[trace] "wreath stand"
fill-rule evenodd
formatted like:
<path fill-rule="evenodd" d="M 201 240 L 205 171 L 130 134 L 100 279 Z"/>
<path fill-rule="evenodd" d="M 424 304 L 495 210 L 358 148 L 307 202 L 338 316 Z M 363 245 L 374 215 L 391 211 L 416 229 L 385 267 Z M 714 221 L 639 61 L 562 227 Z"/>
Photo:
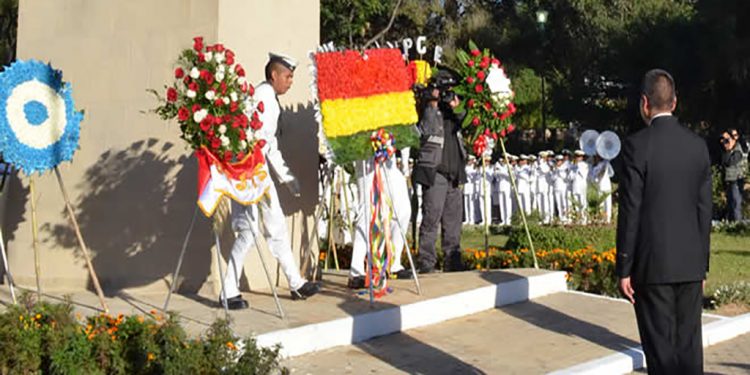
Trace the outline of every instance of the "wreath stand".
<path fill-rule="evenodd" d="M 388 207 L 399 229 L 399 231 L 404 241 L 404 244 L 412 274 L 414 280 L 418 295 L 422 296 L 422 291 L 411 252 L 409 248 L 405 232 L 405 229 L 401 224 L 393 206 L 393 201 L 392 197 L 390 180 L 388 176 L 388 172 L 381 169 L 382 172 L 385 177 L 386 185 L 385 183 L 386 200 Z M 369 243 L 367 249 L 366 265 L 367 269 L 367 277 L 369 280 L 369 285 L 368 289 L 370 306 L 374 306 L 374 296 L 372 272 L 373 258 L 371 245 Z M 372 224 L 368 219 L 368 223 L 371 227 Z M 374 163 L 383 163 L 375 160 Z"/>
<path fill-rule="evenodd" d="M 172 275 L 172 280 L 162 311 L 167 313 L 171 297 L 175 289 L 184 257 L 194 226 L 198 211 L 197 204 L 183 243 L 174 273 Z M 268 283 L 273 295 L 278 313 L 280 318 L 284 320 L 286 316 L 280 302 L 275 285 L 272 281 L 264 256 L 261 250 L 258 238 L 258 234 L 251 224 L 249 229 L 252 233 L 257 251 Z M 226 318 L 229 316 L 228 308 L 225 293 L 225 288 L 224 273 L 222 263 L 221 246 L 218 229 L 212 228 L 212 232 L 214 239 L 214 245 L 215 253 L 221 286 L 220 297 Z M 252 224 L 253 222 L 247 212 L 245 212 L 248 222 Z M 236 274 L 238 278 L 241 273 L 237 272 Z M 231 263 L 227 261 L 227 266 Z M 230 261 L 232 255 L 230 253 Z"/>

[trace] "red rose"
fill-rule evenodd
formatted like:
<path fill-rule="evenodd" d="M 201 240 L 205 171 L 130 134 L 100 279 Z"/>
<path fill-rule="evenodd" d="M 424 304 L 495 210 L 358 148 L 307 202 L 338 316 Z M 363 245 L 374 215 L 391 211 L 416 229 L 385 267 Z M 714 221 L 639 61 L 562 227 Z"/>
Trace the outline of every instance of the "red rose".
<path fill-rule="evenodd" d="M 175 102 L 177 99 L 178 94 L 176 89 L 173 87 L 169 87 L 166 93 L 167 101 L 171 102 Z"/>
<path fill-rule="evenodd" d="M 467 77 L 466 80 L 468 84 L 473 84 L 475 80 L 474 79 L 474 78 L 470 76 L 471 77 Z"/>
<path fill-rule="evenodd" d="M 499 116 L 497 112 L 493 112 L 492 114 L 493 118 L 497 119 Z"/>
<path fill-rule="evenodd" d="M 261 102 L 259 102 L 257 106 L 257 110 L 261 113 L 264 113 L 264 104 L 261 100 Z"/>
<path fill-rule="evenodd" d="M 473 50 L 471 50 L 471 55 L 475 57 L 480 55 L 482 53 L 479 50 L 475 49 Z"/>
<path fill-rule="evenodd" d="M 477 78 L 481 81 L 483 81 L 486 77 L 485 73 L 484 71 L 481 71 L 477 72 Z"/>
<path fill-rule="evenodd" d="M 490 111 L 492 107 L 491 103 L 489 102 L 485 102 L 484 107 L 487 111 Z"/>
<path fill-rule="evenodd" d="M 505 138 L 507 133 L 506 134 L 506 129 L 502 129 L 500 132 L 500 137 Z"/>
<path fill-rule="evenodd" d="M 253 96 L 254 96 L 254 88 L 251 84 L 247 86 L 246 91 L 248 95 Z"/>
<path fill-rule="evenodd" d="M 510 102 L 508 106 L 508 110 L 511 114 L 515 113 L 517 109 L 516 108 L 513 102 Z"/>
<path fill-rule="evenodd" d="M 209 113 L 209 115 L 208 113 L 204 119 L 205 120 L 207 120 L 209 124 L 213 124 L 214 122 L 214 117 L 213 115 Z"/>
<path fill-rule="evenodd" d="M 204 69 L 202 70 L 200 70 L 199 75 L 200 78 L 204 80 L 204 81 L 208 79 L 209 76 L 211 76 L 211 74 L 208 70 Z"/>
<path fill-rule="evenodd" d="M 223 120 L 221 116 L 216 116 L 218 117 L 213 117 L 213 121 L 214 125 L 218 125 L 222 124 Z"/>
<path fill-rule="evenodd" d="M 206 46 L 206 51 L 209 52 L 213 52 L 214 50 L 214 46 Z"/>
<path fill-rule="evenodd" d="M 479 84 L 478 83 L 475 87 L 475 91 L 478 93 L 481 93 L 483 90 L 483 85 Z"/>
<path fill-rule="evenodd" d="M 231 151 L 227 150 L 224 154 L 224 161 L 227 162 L 231 161 L 233 156 L 233 153 Z"/>
<path fill-rule="evenodd" d="M 236 153 L 237 160 L 244 160 L 245 156 L 245 153 L 242 151 L 240 151 Z"/>
<path fill-rule="evenodd" d="M 478 65 L 483 69 L 484 69 L 488 68 L 489 64 L 489 62 L 487 61 L 483 61 Z"/>
<path fill-rule="evenodd" d="M 175 74 L 175 78 L 178 79 L 182 78 L 184 75 L 184 71 L 181 67 L 177 67 L 179 68 L 176 68 L 174 74 Z"/>
<path fill-rule="evenodd" d="M 238 109 L 238 103 L 236 102 L 231 102 L 230 105 L 230 112 L 236 112 Z"/>
<path fill-rule="evenodd" d="M 193 48 L 197 51 L 201 51 L 203 48 L 203 38 L 201 37 L 195 37 L 194 40 L 194 44 Z"/>
<path fill-rule="evenodd" d="M 223 45 L 221 44 L 218 44 L 214 45 L 214 50 L 217 52 L 223 52 L 225 49 Z"/>
<path fill-rule="evenodd" d="M 247 128 L 249 119 L 243 114 L 239 116 L 240 122 L 240 126 L 243 128 Z M 257 120 L 259 123 L 258 127 L 259 129 L 262 125 L 262 121 L 261 123 L 260 120 Z"/>
<path fill-rule="evenodd" d="M 198 84 L 196 82 L 192 82 L 188 85 L 188 89 L 197 92 L 199 88 Z"/>
<path fill-rule="evenodd" d="M 467 64 L 469 67 L 473 67 L 475 64 L 476 63 L 472 60 L 469 60 L 467 63 Z"/>
<path fill-rule="evenodd" d="M 492 131 L 491 136 L 493 139 L 493 140 L 497 141 L 498 137 L 497 133 L 493 132 Z"/>
<path fill-rule="evenodd" d="M 233 117 L 231 115 L 227 114 L 222 117 L 223 121 L 223 123 L 230 123 L 232 121 Z"/>
<path fill-rule="evenodd" d="M 475 100 L 473 99 L 469 99 L 467 103 L 468 107 L 470 108 L 474 108 L 475 104 Z"/>
<path fill-rule="evenodd" d="M 210 130 L 212 125 L 212 123 L 208 118 L 204 118 L 200 123 L 200 127 L 202 131 L 206 132 Z"/>
<path fill-rule="evenodd" d="M 198 59 L 200 63 L 205 62 L 205 55 L 201 52 L 202 53 L 198 53 Z"/>
<path fill-rule="evenodd" d="M 475 116 L 472 120 L 472 124 L 475 126 L 479 126 L 480 122 L 480 119 L 479 118 Z"/>
<path fill-rule="evenodd" d="M 211 74 L 209 74 L 205 80 L 208 85 L 212 85 L 214 81 L 214 76 Z"/>
<path fill-rule="evenodd" d="M 490 136 L 490 132 L 489 128 L 485 128 L 484 133 L 485 136 Z"/>
<path fill-rule="evenodd" d="M 213 139 L 215 135 L 213 128 L 210 127 L 207 133 L 207 137 L 210 139 Z"/>
<path fill-rule="evenodd" d="M 250 127 L 254 130 L 259 130 L 262 126 L 262 122 L 254 118 L 255 119 L 252 119 L 250 123 Z"/>
<path fill-rule="evenodd" d="M 256 146 L 257 147 L 261 148 L 265 146 L 266 142 L 264 139 L 261 139 L 257 141 Z"/>
<path fill-rule="evenodd" d="M 178 111 L 178 120 L 181 121 L 186 121 L 188 120 L 190 115 L 189 110 L 185 107 L 181 107 Z"/>
<path fill-rule="evenodd" d="M 515 128 L 514 124 L 510 124 L 507 129 L 508 129 L 508 133 L 514 132 Z"/>
<path fill-rule="evenodd" d="M 198 104 L 194 104 L 191 109 L 193 113 L 194 113 L 200 110 L 201 108 L 202 107 Z"/>
<path fill-rule="evenodd" d="M 225 63 L 228 65 L 233 65 L 235 61 L 234 60 L 235 56 L 232 50 L 227 49 L 225 53 Z"/>
<path fill-rule="evenodd" d="M 217 149 L 220 147 L 221 143 L 221 141 L 217 138 L 215 138 L 211 140 L 211 146 L 213 149 Z"/>
<path fill-rule="evenodd" d="M 225 82 L 223 80 L 220 85 L 220 90 L 222 94 L 226 94 L 227 88 L 227 86 Z"/>
<path fill-rule="evenodd" d="M 220 98 L 216 98 L 214 102 L 214 106 L 219 107 L 223 106 L 224 104 L 223 100 Z"/>
<path fill-rule="evenodd" d="M 235 118 L 231 123 L 231 127 L 237 129 L 235 128 L 239 128 L 241 124 L 239 120 Z"/>
<path fill-rule="evenodd" d="M 494 57 L 491 61 L 491 64 L 495 65 L 500 66 L 500 64 L 501 64 L 499 60 L 495 58 Z"/>
<path fill-rule="evenodd" d="M 240 77 L 244 77 L 245 76 L 245 72 L 243 68 L 240 67 L 239 69 L 234 69 L 236 70 L 236 74 Z M 235 65 L 238 66 L 240 65 Z"/>
<path fill-rule="evenodd" d="M 246 140 L 247 138 L 246 132 L 242 130 L 240 130 L 239 133 L 239 139 L 242 140 Z"/>
<path fill-rule="evenodd" d="M 189 76 L 185 76 L 183 79 L 183 83 L 186 85 L 187 85 L 191 82 L 191 78 Z"/>

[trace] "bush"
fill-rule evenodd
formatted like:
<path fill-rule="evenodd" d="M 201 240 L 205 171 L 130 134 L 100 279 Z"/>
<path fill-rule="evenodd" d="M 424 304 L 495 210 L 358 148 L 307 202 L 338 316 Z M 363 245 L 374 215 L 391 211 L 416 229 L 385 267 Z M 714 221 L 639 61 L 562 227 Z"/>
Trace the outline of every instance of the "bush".
<path fill-rule="evenodd" d="M 569 287 L 574 290 L 611 296 L 617 296 L 618 292 L 615 271 L 615 250 L 613 249 L 601 252 L 590 247 L 577 250 L 568 250 L 558 249 L 536 251 L 539 267 L 545 269 L 566 271 Z M 512 250 L 501 250 L 494 248 L 490 248 L 490 268 L 526 268 L 533 267 L 533 258 L 531 253 L 528 249 Z M 464 265 L 470 269 L 480 269 L 486 266 L 486 254 L 484 250 L 466 249 L 463 254 Z"/>
<path fill-rule="evenodd" d="M 730 304 L 743 304 L 750 305 L 750 283 L 745 281 L 741 281 L 730 284 L 721 285 L 715 290 L 709 298 L 709 306 L 712 308 L 717 308 L 723 305 Z"/>
<path fill-rule="evenodd" d="M 712 232 L 717 233 L 722 233 L 734 236 L 750 236 L 750 222 L 746 221 L 737 221 L 735 222 L 721 221 L 719 222 L 715 222 L 712 227 Z"/>
<path fill-rule="evenodd" d="M 74 317 L 71 304 L 31 303 L 27 294 L 23 304 L 10 306 L 0 317 L 0 374 L 33 373 L 74 374 L 265 374 L 286 371 L 279 364 L 279 348 L 270 349 L 258 348 L 253 339 L 241 340 L 232 333 L 228 321 L 218 319 L 202 337 L 195 339 L 188 338 L 176 315 L 162 316 L 153 311 L 151 315 L 113 316 L 102 314 L 84 318 Z"/>
<path fill-rule="evenodd" d="M 593 225 L 585 226 L 553 226 L 529 225 L 529 229 L 535 249 L 545 249 L 547 250 L 559 248 L 566 249 L 580 249 L 590 246 L 597 249 L 610 249 L 615 247 L 616 235 L 616 230 L 614 226 Z M 515 226 L 511 229 L 506 248 L 513 249 L 530 248 L 527 236 L 523 226 Z"/>

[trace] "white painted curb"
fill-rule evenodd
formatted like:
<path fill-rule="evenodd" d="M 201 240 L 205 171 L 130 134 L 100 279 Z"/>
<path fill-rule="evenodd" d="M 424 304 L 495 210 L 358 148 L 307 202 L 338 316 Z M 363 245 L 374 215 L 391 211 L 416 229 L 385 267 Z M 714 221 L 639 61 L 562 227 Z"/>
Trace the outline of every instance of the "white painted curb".
<path fill-rule="evenodd" d="M 587 374 L 628 374 L 638 369 L 645 367 L 645 356 L 641 347 L 638 346 L 604 357 L 550 373 L 556 375 L 561 375 L 576 374 L 580 375 Z M 708 347 L 744 334 L 750 332 L 750 313 L 736 317 L 723 319 L 703 325 L 703 346 Z"/>
<path fill-rule="evenodd" d="M 434 324 L 491 309 L 567 290 L 567 285 L 564 272 L 557 271 L 529 277 L 517 279 L 441 297 L 339 319 L 261 334 L 256 337 L 258 345 L 268 347 L 280 343 L 282 356 L 291 357 L 344 345 L 348 345 L 368 340 L 376 337 Z"/>

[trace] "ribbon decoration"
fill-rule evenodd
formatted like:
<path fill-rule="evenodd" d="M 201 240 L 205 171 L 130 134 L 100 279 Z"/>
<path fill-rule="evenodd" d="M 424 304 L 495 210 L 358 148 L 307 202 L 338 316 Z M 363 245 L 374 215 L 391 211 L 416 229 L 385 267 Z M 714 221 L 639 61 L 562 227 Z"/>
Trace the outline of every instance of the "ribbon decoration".
<path fill-rule="evenodd" d="M 227 196 L 245 206 L 255 204 L 261 200 L 267 194 L 272 182 L 268 175 L 265 159 L 262 152 L 262 148 L 265 143 L 262 139 L 256 143 L 252 151 L 241 160 L 236 162 L 226 162 L 219 158 L 206 147 L 202 147 L 195 152 L 198 163 L 198 191 L 199 197 L 197 203 L 205 216 L 211 217 L 223 196 Z"/>
<path fill-rule="evenodd" d="M 369 243 L 371 251 L 371 261 L 368 265 L 371 269 L 366 278 L 366 286 L 373 285 L 373 294 L 377 299 L 391 292 L 387 285 L 388 274 L 393 260 L 393 246 L 391 232 L 391 223 L 394 214 L 390 208 L 392 204 L 384 189 L 383 165 L 395 152 L 395 141 L 393 135 L 380 129 L 371 134 L 371 142 L 374 153 L 374 166 L 373 181 L 370 193 L 370 218 Z"/>

